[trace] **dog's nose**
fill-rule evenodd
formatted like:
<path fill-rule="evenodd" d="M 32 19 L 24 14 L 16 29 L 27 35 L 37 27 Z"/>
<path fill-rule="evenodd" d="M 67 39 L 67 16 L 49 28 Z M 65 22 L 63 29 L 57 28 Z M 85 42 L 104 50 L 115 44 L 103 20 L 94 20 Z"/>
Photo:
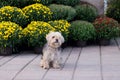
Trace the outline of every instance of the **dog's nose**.
<path fill-rule="evenodd" d="M 58 39 L 56 39 L 56 42 L 58 42 Z"/>

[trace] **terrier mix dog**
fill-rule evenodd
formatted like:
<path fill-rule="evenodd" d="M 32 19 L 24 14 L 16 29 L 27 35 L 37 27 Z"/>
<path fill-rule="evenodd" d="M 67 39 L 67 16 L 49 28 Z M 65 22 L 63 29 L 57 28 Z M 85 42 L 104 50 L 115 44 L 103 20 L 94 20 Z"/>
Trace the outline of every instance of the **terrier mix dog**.
<path fill-rule="evenodd" d="M 41 67 L 45 69 L 49 69 L 52 65 L 52 67 L 58 69 L 56 68 L 60 68 L 60 62 L 61 64 L 60 58 L 61 60 L 60 52 L 61 54 L 61 48 L 59 47 L 63 44 L 61 43 L 64 43 L 64 37 L 60 34 L 62 33 L 56 32 L 51 32 L 47 35 L 46 36 L 47 43 L 44 45 L 43 50 L 43 54 L 40 64 Z"/>

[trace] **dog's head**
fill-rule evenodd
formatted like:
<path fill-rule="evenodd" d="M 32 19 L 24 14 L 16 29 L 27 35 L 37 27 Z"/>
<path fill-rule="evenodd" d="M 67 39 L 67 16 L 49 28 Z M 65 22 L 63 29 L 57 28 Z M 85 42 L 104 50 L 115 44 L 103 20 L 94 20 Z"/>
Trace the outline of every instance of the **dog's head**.
<path fill-rule="evenodd" d="M 54 48 L 57 48 L 61 46 L 62 44 L 63 42 L 64 44 L 64 38 L 60 32 L 50 32 L 47 36 L 46 34 L 46 38 L 48 45 Z"/>

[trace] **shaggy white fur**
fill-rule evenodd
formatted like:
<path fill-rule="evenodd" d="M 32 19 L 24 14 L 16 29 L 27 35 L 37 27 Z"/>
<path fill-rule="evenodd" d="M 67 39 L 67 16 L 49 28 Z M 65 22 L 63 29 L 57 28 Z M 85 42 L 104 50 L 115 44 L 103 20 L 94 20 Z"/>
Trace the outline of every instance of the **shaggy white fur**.
<path fill-rule="evenodd" d="M 43 55 L 41 59 L 40 66 L 44 68 L 44 69 L 48 69 L 52 66 L 54 68 L 60 68 L 61 60 L 61 55 L 60 57 L 61 50 L 60 46 L 61 46 L 63 42 L 64 44 L 64 38 L 61 34 L 60 32 L 50 32 L 46 37 L 47 42 L 43 48 Z"/>

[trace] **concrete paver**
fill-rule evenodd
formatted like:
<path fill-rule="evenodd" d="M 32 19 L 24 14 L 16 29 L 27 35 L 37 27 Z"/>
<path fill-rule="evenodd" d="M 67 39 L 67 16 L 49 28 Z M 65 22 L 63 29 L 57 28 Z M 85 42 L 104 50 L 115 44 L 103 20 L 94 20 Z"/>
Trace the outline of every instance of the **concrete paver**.
<path fill-rule="evenodd" d="M 8 56 L 0 56 L 0 80 L 120 80 L 120 58 L 120 38 L 119 38 L 111 40 L 111 44 L 108 46 L 101 46 L 97 45 L 84 47 L 68 47 L 62 50 L 64 51 L 61 53 L 63 58 L 62 67 L 61 69 L 51 69 L 53 68 L 46 70 L 41 68 L 39 64 L 40 64 L 40 59 L 41 55 L 34 54 L 33 52 L 22 52 L 21 54 Z"/>

